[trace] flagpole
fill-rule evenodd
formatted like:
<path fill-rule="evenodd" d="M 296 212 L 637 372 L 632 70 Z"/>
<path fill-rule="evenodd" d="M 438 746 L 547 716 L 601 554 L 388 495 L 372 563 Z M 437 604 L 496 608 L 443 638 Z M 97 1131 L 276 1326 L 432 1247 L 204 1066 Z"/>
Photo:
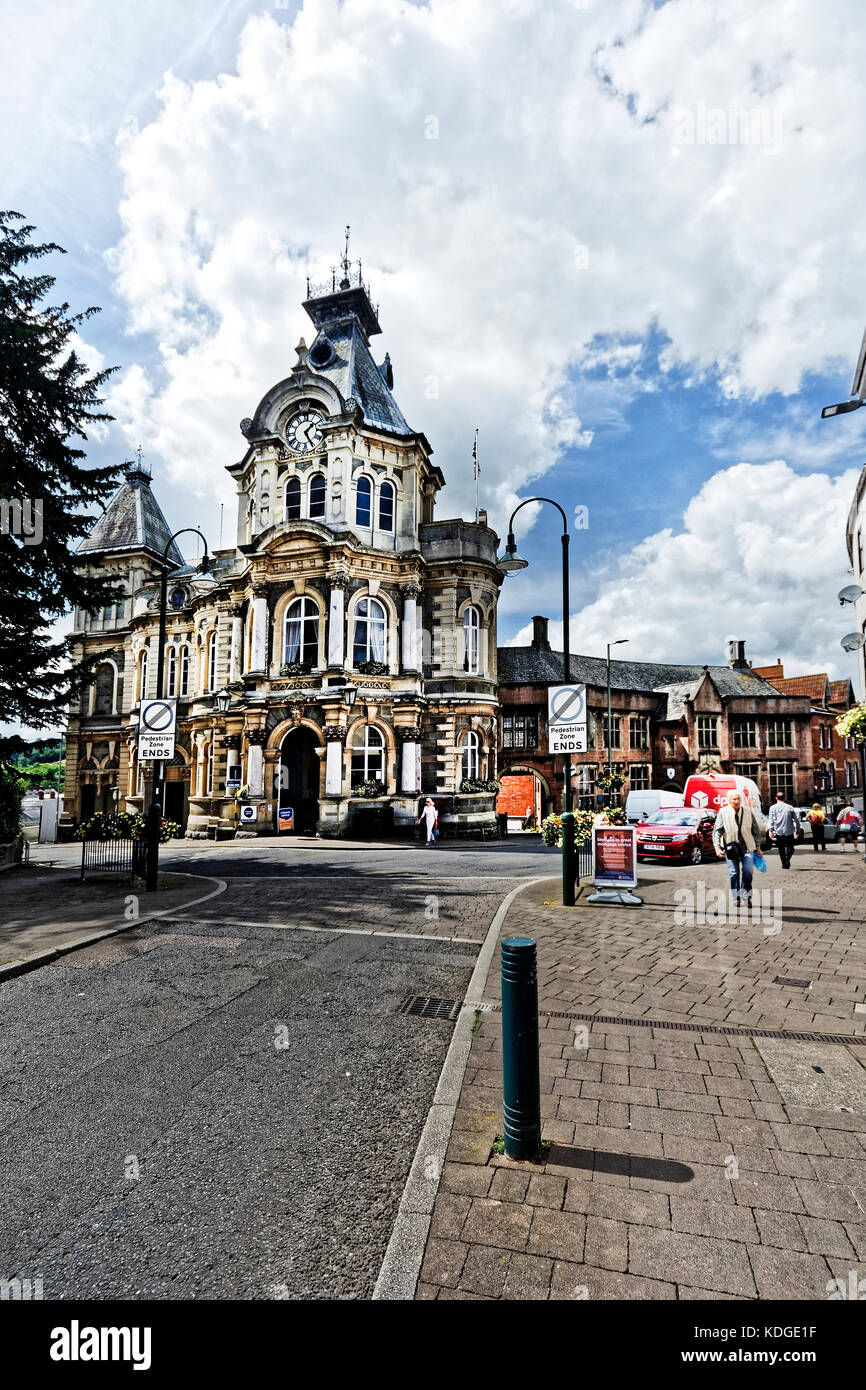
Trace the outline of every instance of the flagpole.
<path fill-rule="evenodd" d="M 478 429 L 476 426 L 473 448 L 473 457 L 475 488 L 475 522 L 478 523 L 479 517 L 479 468 L 477 452 Z"/>

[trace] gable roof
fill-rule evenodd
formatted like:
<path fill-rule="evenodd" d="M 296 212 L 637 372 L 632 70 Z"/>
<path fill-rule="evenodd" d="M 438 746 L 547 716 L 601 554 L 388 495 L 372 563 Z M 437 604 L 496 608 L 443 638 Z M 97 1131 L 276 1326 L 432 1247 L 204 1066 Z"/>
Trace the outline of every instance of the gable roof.
<path fill-rule="evenodd" d="M 850 678 L 845 678 L 829 682 L 828 705 L 843 705 L 847 706 L 854 701 L 853 687 Z"/>
<path fill-rule="evenodd" d="M 823 704 L 827 693 L 828 681 L 826 673 L 813 674 L 772 680 L 772 684 L 782 694 L 793 696 L 806 696 L 814 702 Z"/>
<path fill-rule="evenodd" d="M 172 532 L 152 491 L 150 475 L 139 468 L 130 468 L 125 475 L 125 481 L 114 495 L 105 510 L 79 548 L 77 553 L 94 555 L 140 549 L 148 551 L 161 559 Z M 167 557 L 176 565 L 183 565 L 183 559 L 176 543 L 172 542 Z"/>

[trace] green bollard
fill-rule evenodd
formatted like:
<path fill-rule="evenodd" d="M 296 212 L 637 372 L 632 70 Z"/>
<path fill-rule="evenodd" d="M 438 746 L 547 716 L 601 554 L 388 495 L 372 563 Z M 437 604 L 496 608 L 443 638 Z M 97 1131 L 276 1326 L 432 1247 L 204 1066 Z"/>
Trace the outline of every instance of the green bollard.
<path fill-rule="evenodd" d="M 575 903 L 576 855 L 574 815 L 572 811 L 565 811 L 562 815 L 562 895 L 563 905 L 573 907 Z"/>
<path fill-rule="evenodd" d="M 505 1154 L 512 1159 L 535 1159 L 540 1151 L 541 1132 L 536 955 L 536 943 L 528 937 L 513 937 L 502 941 L 501 948 L 502 1021 Z"/>

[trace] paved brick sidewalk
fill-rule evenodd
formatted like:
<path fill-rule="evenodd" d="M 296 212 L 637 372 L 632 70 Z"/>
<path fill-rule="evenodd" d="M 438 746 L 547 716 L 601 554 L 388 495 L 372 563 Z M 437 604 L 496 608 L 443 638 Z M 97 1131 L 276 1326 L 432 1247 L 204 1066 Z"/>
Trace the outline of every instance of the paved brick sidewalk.
<path fill-rule="evenodd" d="M 95 933 L 122 927 L 134 911 L 141 920 L 156 912 L 181 910 L 213 890 L 216 881 L 207 877 L 193 878 L 185 874 L 166 872 L 160 874 L 160 890 L 152 894 L 116 881 L 92 881 L 82 884 L 69 868 L 34 865 L 11 871 L 0 878 L 0 965 L 21 961 L 38 954 L 68 946 Z"/>
<path fill-rule="evenodd" d="M 502 1126 L 500 1016 L 481 1012 L 435 1208 L 417 1295 L 421 1299 L 828 1299 L 833 1279 L 866 1278 L 866 1046 L 754 1039 L 748 1027 L 807 1029 L 812 1033 L 863 1034 L 865 1020 L 852 1009 L 866 997 L 863 934 L 865 873 L 859 859 L 830 855 L 819 867 L 801 863 L 788 874 L 771 864 L 768 889 L 785 878 L 782 930 L 767 936 L 760 925 L 674 926 L 673 889 L 716 879 L 715 865 L 699 870 L 655 870 L 641 883 L 644 909 L 544 906 L 545 893 L 530 889 L 514 901 L 501 935 L 528 934 L 538 941 L 543 1132 L 551 1147 L 542 1164 L 514 1164 L 489 1152 Z M 816 982 L 809 992 L 772 984 L 776 973 L 806 973 Z M 621 1017 L 624 1022 L 589 1022 L 588 1049 L 578 1019 L 551 1016 L 557 1012 Z M 499 958 L 495 955 L 484 997 L 497 1004 Z M 707 1031 L 714 1026 L 739 1026 L 734 1034 Z"/>

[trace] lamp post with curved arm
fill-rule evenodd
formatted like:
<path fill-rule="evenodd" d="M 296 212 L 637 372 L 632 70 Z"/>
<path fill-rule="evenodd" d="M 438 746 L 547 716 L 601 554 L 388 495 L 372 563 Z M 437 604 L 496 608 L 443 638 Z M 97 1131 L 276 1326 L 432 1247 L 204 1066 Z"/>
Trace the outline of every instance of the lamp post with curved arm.
<path fill-rule="evenodd" d="M 521 508 L 533 502 L 545 502 L 556 507 L 562 517 L 563 531 L 561 538 L 562 553 L 563 659 L 563 680 L 566 685 L 570 682 L 569 593 L 569 536 L 567 516 L 558 502 L 544 497 L 533 497 L 520 502 L 511 515 L 505 553 L 497 562 L 498 567 L 504 574 L 526 568 L 529 563 L 518 555 L 513 530 L 514 519 Z M 562 825 L 562 905 L 573 906 L 575 902 L 576 852 L 571 777 L 571 757 L 565 753 Z"/>
<path fill-rule="evenodd" d="M 196 534 L 203 541 L 204 551 L 199 567 L 199 572 L 207 574 L 209 567 L 209 557 L 206 539 L 198 529 L 189 527 L 180 529 L 169 538 L 164 549 L 161 566 L 159 622 L 159 642 L 157 660 L 157 680 L 156 699 L 162 699 L 164 694 L 164 682 L 165 650 L 167 634 L 167 597 L 168 575 L 172 567 L 168 559 L 168 552 L 178 536 L 188 533 Z M 158 803 L 164 812 L 163 797 L 164 793 L 165 763 L 159 761 L 157 777 L 154 782 L 153 801 Z"/>

